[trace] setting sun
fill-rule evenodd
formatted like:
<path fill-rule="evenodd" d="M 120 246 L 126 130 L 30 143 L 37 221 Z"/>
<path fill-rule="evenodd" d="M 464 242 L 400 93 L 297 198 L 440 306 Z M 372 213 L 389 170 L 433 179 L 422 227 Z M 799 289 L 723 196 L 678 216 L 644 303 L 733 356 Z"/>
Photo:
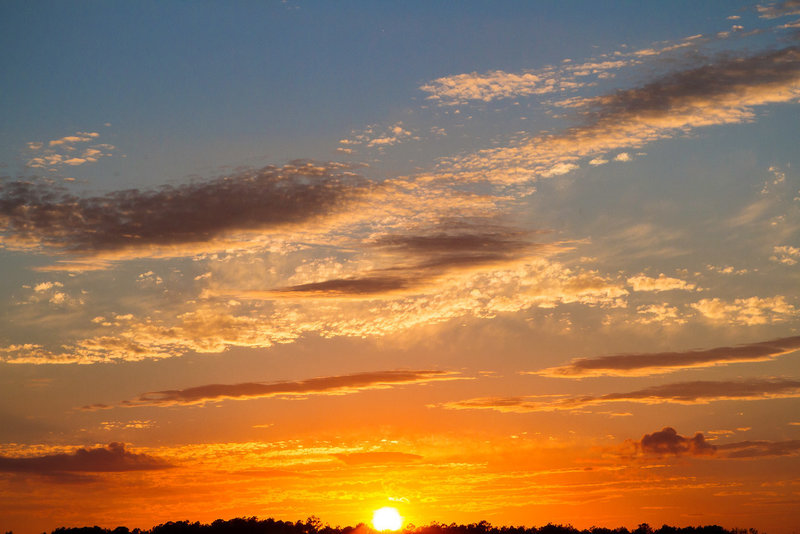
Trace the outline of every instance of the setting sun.
<path fill-rule="evenodd" d="M 403 519 L 396 508 L 390 507 L 384 507 L 374 511 L 372 520 L 373 526 L 376 530 L 381 531 L 399 530 L 403 524 Z"/>

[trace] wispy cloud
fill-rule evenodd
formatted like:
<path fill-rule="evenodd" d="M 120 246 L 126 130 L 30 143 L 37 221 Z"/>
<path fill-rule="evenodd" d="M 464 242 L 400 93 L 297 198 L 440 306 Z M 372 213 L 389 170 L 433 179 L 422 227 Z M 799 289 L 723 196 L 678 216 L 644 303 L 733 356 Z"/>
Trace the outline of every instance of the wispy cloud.
<path fill-rule="evenodd" d="M 756 9 L 761 18 L 770 19 L 778 18 L 780 17 L 800 14 L 800 0 L 786 0 L 782 2 L 771 3 L 766 5 L 757 5 Z"/>
<path fill-rule="evenodd" d="M 449 221 L 430 229 L 422 229 L 404 234 L 387 234 L 378 236 L 367 243 L 367 247 L 378 254 L 378 262 L 390 264 L 352 277 L 331 279 L 286 287 L 264 292 L 256 292 L 242 296 L 287 297 L 298 298 L 305 295 L 315 297 L 374 297 L 418 290 L 421 286 L 449 273 L 497 268 L 516 262 L 536 252 L 543 253 L 558 246 L 538 244 L 530 241 L 531 232 L 494 225 L 479 225 L 466 221 Z"/>
<path fill-rule="evenodd" d="M 341 146 L 336 150 L 347 153 L 352 152 L 354 147 L 361 147 L 381 149 L 390 146 L 406 141 L 419 139 L 404 125 L 402 121 L 399 121 L 386 127 L 382 127 L 378 125 L 371 125 L 362 130 L 352 132 L 350 137 L 339 140 Z"/>
<path fill-rule="evenodd" d="M 778 398 L 800 398 L 800 381 L 792 379 L 748 379 L 737 381 L 700 381 L 680 382 L 654 386 L 634 391 L 593 396 L 569 397 L 555 399 L 548 397 L 525 396 L 517 397 L 485 397 L 445 403 L 438 406 L 448 409 L 469 410 L 479 409 L 511 413 L 522 413 L 573 410 L 616 402 L 625 402 L 649 404 L 675 403 L 684 404 L 706 404 L 710 402 L 730 400 L 756 400 Z"/>
<path fill-rule="evenodd" d="M 121 402 L 121 406 L 163 406 L 201 404 L 229 399 L 242 400 L 273 397 L 294 398 L 316 395 L 344 395 L 367 390 L 384 389 L 402 385 L 417 384 L 424 384 L 436 381 L 463 380 L 468 378 L 453 372 L 434 370 L 391 370 L 389 371 L 367 372 L 354 374 L 314 378 L 298 381 L 268 383 L 210 384 L 178 390 L 169 390 L 144 393 L 134 400 Z"/>
<path fill-rule="evenodd" d="M 774 456 L 784 456 L 800 454 L 800 440 L 772 441 L 765 441 L 746 441 L 721 445 L 717 447 L 727 458 L 736 458 L 747 459 Z"/>
<path fill-rule="evenodd" d="M 615 150 L 638 148 L 648 143 L 680 133 L 707 126 L 739 123 L 751 120 L 754 116 L 753 108 L 769 104 L 792 101 L 800 94 L 800 49 L 795 46 L 744 57 L 727 57 L 700 67 L 683 70 L 664 76 L 638 88 L 623 90 L 597 97 L 571 100 L 570 106 L 580 110 L 584 118 L 584 124 L 555 135 L 534 137 L 515 146 L 483 150 L 471 155 L 453 158 L 448 162 L 453 172 L 460 172 L 463 179 L 482 180 L 487 179 L 501 183 L 514 183 L 551 175 L 554 168 L 569 164 L 576 165 L 582 158 L 591 157 L 596 163 L 608 158 L 596 159 Z"/>
<path fill-rule="evenodd" d="M 530 373 L 544 376 L 568 378 L 579 378 L 593 376 L 602 376 L 647 375 L 671 372 L 687 368 L 707 367 L 734 363 L 764 361 L 800 350 L 800 336 L 796 336 L 730 347 L 719 347 L 710 349 L 655 353 L 638 353 L 574 359 L 568 365 L 549 368 Z"/>

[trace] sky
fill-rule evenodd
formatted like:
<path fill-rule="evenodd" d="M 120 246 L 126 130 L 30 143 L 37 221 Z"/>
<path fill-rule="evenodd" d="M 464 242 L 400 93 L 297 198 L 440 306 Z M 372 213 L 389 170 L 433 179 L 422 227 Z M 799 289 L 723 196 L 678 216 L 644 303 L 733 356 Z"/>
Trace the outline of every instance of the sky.
<path fill-rule="evenodd" d="M 23 534 L 81 525 L 148 527 L 168 521 L 260 516 L 295 521 L 314 515 L 334 526 L 368 522 L 376 509 L 392 505 L 410 524 L 491 522 L 496 525 L 652 526 L 716 524 L 778 534 L 800 533 L 800 37 L 800 3 L 587 1 L 317 2 L 297 0 L 252 2 L 26 2 L 9 0 L 0 4 L 0 300 L 0 528 Z"/>

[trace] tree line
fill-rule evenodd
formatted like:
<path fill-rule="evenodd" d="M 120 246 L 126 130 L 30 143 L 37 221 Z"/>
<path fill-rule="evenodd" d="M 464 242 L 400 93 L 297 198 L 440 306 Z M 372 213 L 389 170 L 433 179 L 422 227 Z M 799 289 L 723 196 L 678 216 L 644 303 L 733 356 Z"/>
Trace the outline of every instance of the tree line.
<path fill-rule="evenodd" d="M 322 523 L 318 518 L 313 516 L 304 521 L 294 522 L 253 517 L 244 517 L 227 520 L 218 519 L 208 524 L 185 521 L 171 521 L 155 526 L 148 530 L 136 528 L 132 529 L 122 526 L 110 529 L 97 526 L 87 527 L 58 527 L 50 534 L 380 534 L 378 531 L 362 523 L 355 526 L 335 527 Z M 632 530 L 622 527 L 611 529 L 603 527 L 593 527 L 586 529 L 578 529 L 570 525 L 554 524 L 550 523 L 540 527 L 507 526 L 497 527 L 486 521 L 464 525 L 433 523 L 429 525 L 417 527 L 409 523 L 399 534 L 760 534 L 754 529 L 726 529 L 717 525 L 676 527 L 664 525 L 659 528 L 654 528 L 644 522 Z"/>

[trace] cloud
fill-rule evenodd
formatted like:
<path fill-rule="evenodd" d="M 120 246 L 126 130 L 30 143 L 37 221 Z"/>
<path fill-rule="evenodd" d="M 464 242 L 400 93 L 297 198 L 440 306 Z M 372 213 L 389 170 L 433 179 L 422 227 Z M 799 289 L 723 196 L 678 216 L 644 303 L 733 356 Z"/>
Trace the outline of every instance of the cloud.
<path fill-rule="evenodd" d="M 73 135 L 64 137 L 46 142 L 30 142 L 26 144 L 27 148 L 37 154 L 25 163 L 28 167 L 45 169 L 51 171 L 56 171 L 64 165 L 74 166 L 97 162 L 99 158 L 111 156 L 115 147 L 108 144 L 97 144 L 84 148 L 80 148 L 74 145 L 95 141 L 100 135 L 96 132 L 78 132 Z"/>
<path fill-rule="evenodd" d="M 662 273 L 656 278 L 654 278 L 641 274 L 628 278 L 627 282 L 632 286 L 635 291 L 651 291 L 658 292 L 678 289 L 683 290 L 693 290 L 697 287 L 695 285 L 676 278 L 668 277 Z"/>
<path fill-rule="evenodd" d="M 555 78 L 544 73 L 525 72 L 517 74 L 496 70 L 480 74 L 476 72 L 442 77 L 421 86 L 420 89 L 428 94 L 428 99 L 444 104 L 451 105 L 462 104 L 472 100 L 487 102 L 497 99 L 538 94 L 544 94 L 559 91 L 560 87 Z"/>
<path fill-rule="evenodd" d="M 717 447 L 706 442 L 702 433 L 696 433 L 694 437 L 690 438 L 679 435 L 673 427 L 666 427 L 659 431 L 644 435 L 639 442 L 639 448 L 644 454 L 660 456 L 709 456 L 715 454 Z"/>
<path fill-rule="evenodd" d="M 70 472 L 117 472 L 166 469 L 174 466 L 162 459 L 142 453 L 134 453 L 126 450 L 123 443 L 112 442 L 105 447 L 100 447 L 91 449 L 83 448 L 76 449 L 74 453 L 66 453 L 29 457 L 20 457 L 0 456 L 0 472 L 51 474 Z"/>
<path fill-rule="evenodd" d="M 770 260 L 791 266 L 797 264 L 800 259 L 800 247 L 794 247 L 786 245 L 781 246 L 773 246 L 773 256 L 770 257 Z"/>
<path fill-rule="evenodd" d="M 787 440 L 778 442 L 768 441 L 746 441 L 735 443 L 721 445 L 717 448 L 728 458 L 737 458 L 746 459 L 773 456 L 784 456 L 800 454 L 800 440 Z"/>
<path fill-rule="evenodd" d="M 420 86 L 420 90 L 428 94 L 427 99 L 442 105 L 452 106 L 474 102 L 490 102 L 496 100 L 554 93 L 577 89 L 587 84 L 586 77 L 591 76 L 602 78 L 613 76 L 612 71 L 638 62 L 627 58 L 614 60 L 590 60 L 584 63 L 574 64 L 568 62 L 558 68 L 548 67 L 536 70 L 527 70 L 516 73 L 494 70 L 483 73 L 471 72 L 441 77 Z"/>
<path fill-rule="evenodd" d="M 507 184 L 525 182 L 555 174 L 551 171 L 588 157 L 599 163 L 598 157 L 616 150 L 639 148 L 649 143 L 698 128 L 715 125 L 739 123 L 752 120 L 754 107 L 795 100 L 800 94 L 800 47 L 789 47 L 744 57 L 726 57 L 699 67 L 680 71 L 660 77 L 645 85 L 592 98 L 570 100 L 570 106 L 582 113 L 583 123 L 560 134 L 531 137 L 515 146 L 486 149 L 470 155 L 453 157 L 446 162 L 463 180 L 480 181 L 486 180 Z"/>
<path fill-rule="evenodd" d="M 132 319 L 121 320 L 122 316 L 104 314 L 91 320 L 98 330 L 91 336 L 74 341 L 48 344 L 18 343 L 0 347 L 0 360 L 16 364 L 84 364 L 115 361 L 135 361 L 173 357 L 193 351 L 199 353 L 219 353 L 230 347 L 266 348 L 277 344 L 293 342 L 309 332 L 327 338 L 340 336 L 361 337 L 379 337 L 417 326 L 427 327 L 461 317 L 493 317 L 500 313 L 511 313 L 535 307 L 550 308 L 569 303 L 610 308 L 624 306 L 627 289 L 594 271 L 567 267 L 549 258 L 528 255 L 490 268 L 486 265 L 453 268 L 441 277 L 419 287 L 416 292 L 387 299 L 376 293 L 369 298 L 341 297 L 332 305 L 321 306 L 311 293 L 291 299 L 263 300 L 263 293 L 247 298 L 248 289 L 241 289 L 240 277 L 255 264 L 248 263 L 235 267 L 230 284 L 214 291 L 224 294 L 221 299 L 208 295 L 198 301 L 191 301 L 166 313 L 153 312 L 144 306 Z M 316 276 L 316 269 L 312 268 L 311 278 Z M 323 269 L 325 274 L 336 269 Z"/>
<path fill-rule="evenodd" d="M 432 370 L 392 370 L 388 371 L 368 372 L 345 375 L 313 378 L 299 381 L 268 383 L 212 384 L 193 387 L 181 390 L 171 390 L 151 392 L 143 394 L 133 401 L 122 401 L 123 406 L 161 406 L 203 404 L 209 402 L 230 399 L 242 400 L 273 397 L 292 398 L 314 395 L 343 395 L 371 389 L 384 389 L 399 385 L 414 384 L 424 384 L 436 381 L 462 380 L 467 378 L 452 372 Z"/>
<path fill-rule="evenodd" d="M 383 128 L 378 125 L 371 125 L 360 131 L 353 131 L 350 138 L 341 139 L 339 142 L 341 146 L 336 150 L 346 153 L 352 153 L 352 146 L 365 146 L 368 148 L 376 148 L 380 149 L 385 147 L 394 145 L 409 140 L 417 140 L 420 138 L 413 135 L 413 133 L 404 126 L 402 120 Z"/>
<path fill-rule="evenodd" d="M 437 406 L 448 409 L 480 409 L 511 413 L 522 413 L 573 410 L 616 402 L 627 402 L 649 404 L 675 403 L 682 404 L 706 404 L 710 402 L 729 400 L 757 400 L 777 398 L 800 398 L 800 380 L 788 379 L 747 379 L 738 381 L 694 381 L 665 384 L 628 392 L 589 396 L 559 398 L 530 396 L 508 397 L 485 397 L 445 403 Z"/>
<path fill-rule="evenodd" d="M 378 254 L 377 261 L 389 265 L 346 278 L 335 278 L 279 288 L 273 290 L 238 293 L 239 296 L 257 298 L 342 297 L 346 298 L 365 297 L 373 298 L 378 296 L 417 291 L 423 286 L 442 276 L 456 272 L 471 272 L 498 268 L 521 260 L 535 252 L 553 251 L 558 245 L 544 245 L 531 242 L 528 237 L 534 233 L 487 223 L 481 224 L 465 221 L 445 222 L 431 229 L 421 229 L 407 234 L 386 234 L 378 236 L 366 243 L 366 247 Z"/>
<path fill-rule="evenodd" d="M 786 0 L 782 2 L 768 4 L 765 6 L 757 5 L 756 8 L 760 18 L 771 19 L 792 15 L 800 14 L 800 0 Z"/>
<path fill-rule="evenodd" d="M 685 324 L 689 321 L 680 314 L 677 307 L 673 306 L 665 302 L 664 303 L 638 306 L 636 311 L 639 316 L 635 321 L 641 324 L 655 324 L 662 325 Z"/>
<path fill-rule="evenodd" d="M 423 458 L 421 455 L 401 452 L 376 451 L 376 452 L 342 453 L 333 455 L 338 459 L 348 465 L 379 465 L 414 462 Z"/>
<path fill-rule="evenodd" d="M 151 248 L 169 248 L 185 244 L 213 242 L 218 237 L 236 232 L 274 230 L 311 222 L 331 214 L 356 197 L 363 195 L 370 189 L 370 184 L 341 165 L 297 162 L 283 167 L 268 167 L 204 182 L 196 182 L 176 187 L 167 186 L 151 191 L 127 190 L 96 197 L 79 197 L 47 184 L 20 181 L 0 184 L 0 244 L 10 248 L 36 247 L 57 252 L 85 255 L 126 250 L 148 255 Z"/>
<path fill-rule="evenodd" d="M 703 299 L 690 305 L 707 319 L 711 321 L 745 325 L 749 326 L 782 322 L 798 314 L 797 308 L 787 302 L 784 296 L 776 296 L 769 298 L 755 297 L 736 299 L 732 302 L 727 302 L 717 298 Z"/>
<path fill-rule="evenodd" d="M 796 336 L 729 347 L 721 347 L 709 349 L 674 352 L 622 354 L 590 358 L 575 359 L 565 366 L 554 367 L 530 373 L 544 376 L 570 378 L 578 378 L 594 376 L 602 376 L 649 375 L 675 371 L 688 368 L 708 367 L 733 363 L 765 361 L 800 350 L 800 336 Z"/>

